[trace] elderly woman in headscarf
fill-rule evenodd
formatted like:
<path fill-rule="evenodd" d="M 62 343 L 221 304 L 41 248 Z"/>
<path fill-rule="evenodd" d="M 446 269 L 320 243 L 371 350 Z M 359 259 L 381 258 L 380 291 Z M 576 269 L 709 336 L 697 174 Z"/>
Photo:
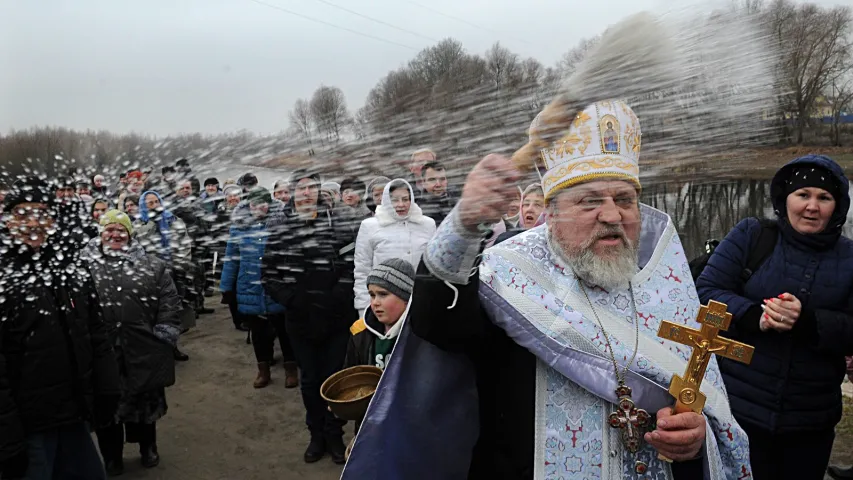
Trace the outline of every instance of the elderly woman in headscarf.
<path fill-rule="evenodd" d="M 535 183 L 526 187 L 521 193 L 518 212 L 518 223 L 516 228 L 508 230 L 497 237 L 494 243 L 498 244 L 517 235 L 522 232 L 538 225 L 545 209 L 545 203 L 543 190 L 541 184 Z"/>
<path fill-rule="evenodd" d="M 107 425 L 99 425 L 96 431 L 100 448 L 108 474 L 117 475 L 123 473 L 123 443 L 139 443 L 142 466 L 150 469 L 160 463 L 156 439 L 156 422 L 167 413 L 165 387 L 172 385 L 175 379 L 173 351 L 180 333 L 179 311 L 181 302 L 166 263 L 150 254 L 146 254 L 139 242 L 132 240 L 133 227 L 129 216 L 117 210 L 110 210 L 100 217 L 101 235 L 91 240 L 83 253 L 94 279 L 121 377 L 122 394 L 114 421 Z"/>
<path fill-rule="evenodd" d="M 848 181 L 841 167 L 827 156 L 809 155 L 794 160 L 780 169 L 771 181 L 771 199 L 776 218 L 775 222 L 761 222 L 753 217 L 741 221 L 716 248 L 695 285 L 702 303 L 715 300 L 726 304 L 733 317 L 727 336 L 755 347 L 752 363 L 748 365 L 718 357 L 734 417 L 749 436 L 751 466 L 755 480 L 816 479 L 823 478 L 833 445 L 835 427 L 842 415 L 841 383 L 845 374 L 845 356 L 853 353 L 853 242 L 841 235 L 850 204 Z"/>
<path fill-rule="evenodd" d="M 371 213 L 375 213 L 376 209 L 382 202 L 382 196 L 385 186 L 391 181 L 389 177 L 379 176 L 371 180 L 367 185 L 365 191 L 365 204 Z"/>
<path fill-rule="evenodd" d="M 211 235 L 217 256 L 217 264 L 224 265 L 226 251 L 232 225 L 252 219 L 247 215 L 236 217 L 232 215 L 242 200 L 243 192 L 241 187 L 235 184 L 225 186 L 223 192 L 225 200 L 217 206 L 217 217 L 211 229 Z M 232 320 L 235 329 L 248 332 L 250 328 L 239 311 L 236 296 L 230 295 L 223 295 L 220 303 L 228 305 Z"/>
<path fill-rule="evenodd" d="M 369 306 L 370 302 L 366 280 L 371 270 L 382 262 L 392 258 L 398 258 L 408 261 L 416 269 L 428 241 L 436 231 L 436 225 L 432 218 L 424 216 L 419 206 L 415 203 L 412 189 L 408 182 L 398 178 L 388 183 L 385 187 L 382 198 L 382 204 L 377 207 L 375 216 L 362 221 L 356 240 L 355 251 L 354 292 L 355 296 L 354 307 L 360 313 Z"/>

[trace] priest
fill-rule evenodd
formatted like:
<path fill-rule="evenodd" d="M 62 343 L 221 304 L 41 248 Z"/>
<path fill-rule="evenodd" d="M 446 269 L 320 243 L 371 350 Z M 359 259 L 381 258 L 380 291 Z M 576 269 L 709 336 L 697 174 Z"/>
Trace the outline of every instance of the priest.
<path fill-rule="evenodd" d="M 597 102 L 570 113 L 550 111 L 558 101 L 539 114 L 530 130 L 530 141 L 510 159 L 489 154 L 469 173 L 460 201 L 430 241 L 418 271 L 409 318 L 357 438 L 343 478 L 441 479 L 734 479 L 750 477 L 747 437 L 732 417 L 716 361 L 710 361 L 701 390 L 708 397 L 703 413 L 673 413 L 667 389 L 674 374 L 683 374 L 691 350 L 656 336 L 661 319 L 694 327 L 699 304 L 685 255 L 671 219 L 664 213 L 639 203 L 640 121 L 625 102 L 614 100 Z M 542 184 L 547 203 L 545 223 L 483 252 L 484 228 L 500 219 L 519 179 L 519 164 L 545 163 Z M 615 413 L 622 407 L 628 413 L 619 420 Z"/>

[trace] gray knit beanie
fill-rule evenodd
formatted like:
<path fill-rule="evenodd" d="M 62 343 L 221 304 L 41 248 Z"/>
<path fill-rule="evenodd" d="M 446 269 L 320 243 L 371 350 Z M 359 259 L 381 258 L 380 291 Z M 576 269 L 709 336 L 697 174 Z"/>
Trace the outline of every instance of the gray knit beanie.
<path fill-rule="evenodd" d="M 392 258 L 382 262 L 373 269 L 368 276 L 366 281 L 367 285 L 374 285 L 385 289 L 407 302 L 409 299 L 414 286 L 415 276 L 415 271 L 413 266 L 407 261 L 397 258 Z"/>

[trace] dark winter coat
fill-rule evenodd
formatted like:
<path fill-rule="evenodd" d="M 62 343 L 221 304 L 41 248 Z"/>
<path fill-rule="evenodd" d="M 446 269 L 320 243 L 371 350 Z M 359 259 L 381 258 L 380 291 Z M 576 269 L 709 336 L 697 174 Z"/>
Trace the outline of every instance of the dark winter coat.
<path fill-rule="evenodd" d="M 45 267 L 47 252 L 37 263 L 32 258 L 32 252 L 17 253 L 16 247 L 0 257 L 3 269 L 0 273 L 0 285 L 3 291 L 0 306 L 0 464 L 26 447 L 26 435 L 63 426 L 94 419 L 96 398 L 118 397 L 120 393 L 118 372 L 94 282 L 85 268 L 70 266 L 64 281 L 54 277 L 48 285 L 42 275 L 49 270 Z"/>
<path fill-rule="evenodd" d="M 337 237 L 332 215 L 327 210 L 319 209 L 315 218 L 306 220 L 299 217 L 291 205 L 276 223 L 268 222 L 272 240 L 267 242 L 262 264 L 262 279 L 265 290 L 276 302 L 287 309 L 287 322 L 288 334 L 317 342 L 335 334 L 345 333 L 355 318 L 355 312 L 352 308 L 352 285 L 341 285 L 343 262 L 339 252 L 343 245 Z"/>
<path fill-rule="evenodd" d="M 438 197 L 424 191 L 422 196 L 417 199 L 417 203 L 421 208 L 423 215 L 432 218 L 435 222 L 436 228 L 440 225 L 456 204 L 456 199 L 448 194 Z"/>
<path fill-rule="evenodd" d="M 186 226 L 188 234 L 193 240 L 193 246 L 197 249 L 208 232 L 208 222 L 205 221 L 206 213 L 202 206 L 201 200 L 195 197 L 185 198 L 175 197 L 175 204 L 171 209 L 172 213 L 183 221 Z"/>
<path fill-rule="evenodd" d="M 355 263 L 355 252 L 356 240 L 361 223 L 365 218 L 370 218 L 373 214 L 361 203 L 358 209 L 344 205 L 334 210 L 332 217 L 338 251 L 338 268 L 340 276 L 340 295 L 346 295 L 349 299 L 352 306 L 354 294 L 353 292 Z"/>
<path fill-rule="evenodd" d="M 67 258 L 72 258 L 82 249 L 86 246 L 87 242 L 92 238 L 98 235 L 97 229 L 86 228 L 90 223 L 91 217 L 83 201 L 76 197 L 63 202 L 57 202 L 57 225 L 58 229 L 64 232 L 62 237 L 57 239 L 56 242 L 60 247 Z"/>
<path fill-rule="evenodd" d="M 285 309 L 267 293 L 261 281 L 262 258 L 267 254 L 266 250 L 267 244 L 270 240 L 270 233 L 266 225 L 266 221 L 255 221 L 232 226 L 223 264 L 220 285 L 221 292 L 235 292 L 239 311 L 240 313 L 253 316 L 283 313 Z"/>
<path fill-rule="evenodd" d="M 757 219 L 748 219 L 739 223 L 717 247 L 696 283 L 701 302 L 716 300 L 727 304 L 734 323 L 726 335 L 756 347 L 750 366 L 721 359 L 720 366 L 729 395 L 733 413 L 738 421 L 776 433 L 831 429 L 840 420 L 842 409 L 840 385 L 845 373 L 844 356 L 853 354 L 853 255 L 853 242 L 839 235 L 850 204 L 847 180 L 838 166 L 819 157 L 806 157 L 790 163 L 778 172 L 771 185 L 774 209 L 779 213 L 779 235 L 774 252 L 744 285 L 741 278 L 750 248 L 757 240 L 761 227 Z M 841 186 L 842 198 L 837 199 L 836 207 L 826 231 L 837 230 L 838 239 L 824 250 L 802 244 L 787 221 L 783 181 L 788 169 L 813 163 L 833 171 Z M 783 333 L 773 331 L 761 332 L 759 326 L 763 299 L 774 298 L 785 292 L 795 295 L 802 302 L 802 313 L 791 331 Z"/>
<path fill-rule="evenodd" d="M 385 325 L 378 320 L 369 307 L 364 314 L 364 318 L 359 320 L 350 327 L 351 337 L 348 346 L 344 364 L 344 368 L 347 368 L 360 365 L 375 365 L 377 361 L 376 358 L 376 339 L 385 337 L 391 338 L 395 341 L 404 322 L 403 318 L 399 319 L 387 334 L 385 332 Z M 388 361 L 386 357 L 383 362 L 386 366 Z"/>
<path fill-rule="evenodd" d="M 173 348 L 180 334 L 181 323 L 180 319 L 181 301 L 166 263 L 149 254 L 137 243 L 131 243 L 127 252 L 116 255 L 102 253 L 100 239 L 94 239 L 87 247 L 84 254 L 94 279 L 103 308 L 104 318 L 109 332 L 111 344 L 117 346 L 117 359 L 123 382 L 123 397 L 169 386 L 174 382 L 174 361 Z"/>
<path fill-rule="evenodd" d="M 494 245 L 499 244 L 520 234 L 526 230 L 519 228 L 513 228 L 502 233 L 495 239 Z"/>

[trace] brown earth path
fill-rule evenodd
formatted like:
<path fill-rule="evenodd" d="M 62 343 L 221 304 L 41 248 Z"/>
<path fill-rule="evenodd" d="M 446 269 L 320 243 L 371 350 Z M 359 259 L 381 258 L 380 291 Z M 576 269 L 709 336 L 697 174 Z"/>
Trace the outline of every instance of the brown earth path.
<path fill-rule="evenodd" d="M 140 467 L 136 445 L 125 445 L 125 474 L 117 478 L 129 480 L 254 480 L 279 479 L 334 480 L 339 478 L 341 469 L 327 457 L 315 464 L 305 464 L 301 457 L 309 439 L 304 424 L 304 411 L 298 389 L 285 389 L 283 383 L 284 373 L 280 363 L 273 368 L 273 383 L 265 389 L 254 389 L 251 384 L 256 370 L 251 346 L 245 343 L 246 334 L 233 329 L 227 308 L 220 304 L 218 296 L 208 299 L 208 306 L 217 309 L 214 314 L 201 317 L 196 328 L 181 337 L 181 347 L 192 357 L 189 361 L 178 365 L 176 385 L 167 390 L 169 409 L 167 416 L 158 423 L 158 444 L 162 460 L 160 466 L 150 470 Z M 845 416 L 839 425 L 832 458 L 834 462 L 853 464 L 853 386 L 848 382 L 844 384 L 845 400 Z M 351 434 L 351 426 L 347 425 L 347 435 Z"/>
<path fill-rule="evenodd" d="M 146 470 L 140 466 L 137 445 L 126 445 L 124 455 L 126 472 L 118 479 L 177 480 L 246 480 L 287 479 L 334 480 L 339 478 L 341 467 L 333 464 L 328 457 L 315 464 L 305 464 L 301 458 L 309 438 L 304 423 L 304 410 L 298 389 L 284 389 L 284 372 L 280 361 L 273 369 L 273 383 L 265 389 L 253 389 L 252 384 L 256 370 L 252 348 L 245 343 L 246 334 L 233 329 L 227 307 L 219 305 L 219 295 L 208 299 L 208 306 L 217 309 L 214 314 L 201 316 L 196 327 L 181 337 L 181 348 L 192 357 L 188 362 L 177 364 L 177 383 L 167 390 L 168 413 L 158 424 L 158 441 L 161 463 L 157 468 Z M 352 427 L 347 425 L 348 435 Z"/>

